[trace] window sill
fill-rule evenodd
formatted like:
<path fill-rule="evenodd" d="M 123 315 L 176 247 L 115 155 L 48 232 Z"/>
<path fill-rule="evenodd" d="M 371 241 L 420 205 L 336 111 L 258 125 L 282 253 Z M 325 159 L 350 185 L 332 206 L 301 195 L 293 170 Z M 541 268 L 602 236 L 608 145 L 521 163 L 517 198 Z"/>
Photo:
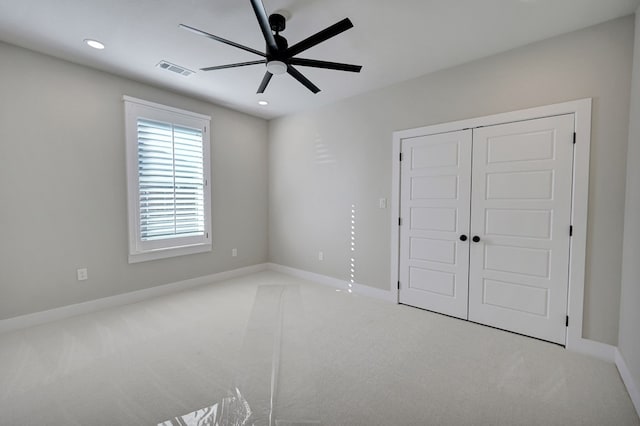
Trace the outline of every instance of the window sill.
<path fill-rule="evenodd" d="M 129 254 L 128 260 L 129 264 L 167 258 L 193 254 L 206 252 L 210 252 L 212 249 L 212 244 L 198 244 L 186 246 L 176 247 L 159 249 Z"/>

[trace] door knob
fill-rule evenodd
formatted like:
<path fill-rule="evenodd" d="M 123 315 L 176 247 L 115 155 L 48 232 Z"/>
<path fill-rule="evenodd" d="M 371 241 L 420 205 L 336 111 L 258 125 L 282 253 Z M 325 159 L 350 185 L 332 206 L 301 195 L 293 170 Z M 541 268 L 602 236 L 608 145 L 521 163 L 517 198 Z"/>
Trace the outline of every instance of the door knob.
<path fill-rule="evenodd" d="M 460 235 L 459 239 L 464 242 L 465 241 L 468 239 L 466 235 L 462 234 L 464 235 Z"/>
<path fill-rule="evenodd" d="M 474 236 L 472 239 L 472 241 L 477 243 L 478 242 L 480 241 L 480 237 L 478 236 Z"/>

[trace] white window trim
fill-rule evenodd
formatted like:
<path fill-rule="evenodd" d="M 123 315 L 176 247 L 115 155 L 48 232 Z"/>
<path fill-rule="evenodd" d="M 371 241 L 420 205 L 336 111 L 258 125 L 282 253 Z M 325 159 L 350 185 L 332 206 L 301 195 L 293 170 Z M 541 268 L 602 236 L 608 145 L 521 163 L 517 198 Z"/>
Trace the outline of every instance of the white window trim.
<path fill-rule="evenodd" d="M 212 247 L 211 228 L 211 195 L 210 126 L 211 116 L 204 115 L 123 95 L 125 116 L 126 167 L 127 175 L 129 249 L 128 263 L 134 263 L 211 251 Z M 197 242 L 190 238 L 177 238 L 166 240 L 168 242 L 173 241 L 174 245 L 152 248 L 143 248 L 140 240 L 138 158 L 137 118 L 142 117 L 203 129 L 203 142 L 205 193 L 204 201 L 205 231 L 204 237 L 198 237 Z"/>

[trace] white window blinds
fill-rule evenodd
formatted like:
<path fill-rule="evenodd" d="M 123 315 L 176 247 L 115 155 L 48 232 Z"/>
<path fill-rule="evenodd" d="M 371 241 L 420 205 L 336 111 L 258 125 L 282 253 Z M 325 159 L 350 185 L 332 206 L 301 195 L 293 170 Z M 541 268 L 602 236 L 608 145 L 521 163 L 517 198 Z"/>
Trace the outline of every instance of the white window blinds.
<path fill-rule="evenodd" d="M 204 210 L 204 189 L 205 185 L 202 130 L 146 119 L 140 117 L 137 121 L 140 230 L 140 238 L 145 241 L 183 236 L 199 236 L 205 233 Z"/>
<path fill-rule="evenodd" d="M 129 232 L 129 262 L 131 263 L 210 251 L 212 246 L 210 235 L 211 213 L 210 162 L 210 117 L 204 115 L 124 96 L 125 106 Z"/>

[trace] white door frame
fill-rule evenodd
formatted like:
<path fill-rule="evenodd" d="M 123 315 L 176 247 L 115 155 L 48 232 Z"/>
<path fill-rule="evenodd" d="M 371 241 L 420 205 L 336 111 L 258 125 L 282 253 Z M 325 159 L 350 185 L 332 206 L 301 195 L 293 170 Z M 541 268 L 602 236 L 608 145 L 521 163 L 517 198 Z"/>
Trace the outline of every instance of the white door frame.
<path fill-rule="evenodd" d="M 576 143 L 574 153 L 571 223 L 573 227 L 573 237 L 571 238 L 568 307 L 569 324 L 567 328 L 566 347 L 571 350 L 603 357 L 607 355 L 610 346 L 582 338 L 587 231 L 587 218 L 589 183 L 589 164 L 590 154 L 592 98 L 572 101 L 458 121 L 393 132 L 391 216 L 391 267 L 390 288 L 398 301 L 399 253 L 399 230 L 398 219 L 400 215 L 400 163 L 401 141 L 407 138 L 474 128 L 566 114 L 574 114 L 575 120 Z"/>

